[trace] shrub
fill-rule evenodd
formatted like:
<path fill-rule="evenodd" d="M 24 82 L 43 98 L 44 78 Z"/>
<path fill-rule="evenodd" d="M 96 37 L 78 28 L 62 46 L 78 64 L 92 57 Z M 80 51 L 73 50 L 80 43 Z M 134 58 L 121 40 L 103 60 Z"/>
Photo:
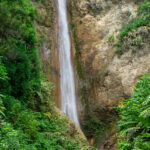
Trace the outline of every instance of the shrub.
<path fill-rule="evenodd" d="M 108 38 L 109 42 L 114 42 L 115 38 L 114 35 L 110 35 Z"/>
<path fill-rule="evenodd" d="M 148 150 L 150 145 L 150 127 L 149 129 L 150 123 L 150 74 L 148 74 L 141 78 L 135 89 L 135 92 L 130 99 L 126 100 L 122 108 L 119 108 L 121 112 L 120 115 L 121 119 L 118 126 L 121 132 L 120 131 L 119 142 L 119 149 L 122 150 L 131 150 L 129 149 L 138 150 Z"/>
<path fill-rule="evenodd" d="M 122 54 L 123 52 L 123 44 L 124 38 L 128 33 L 134 31 L 132 30 L 137 30 L 138 28 L 142 26 L 146 26 L 150 24 L 150 3 L 149 1 L 145 1 L 140 3 L 139 2 L 138 15 L 135 19 L 132 20 L 126 25 L 125 26 L 120 33 L 118 37 L 118 40 L 116 44 L 117 49 L 117 53 L 118 53 Z"/>
<path fill-rule="evenodd" d="M 0 94 L 5 93 L 10 93 L 10 89 L 11 90 L 9 83 L 8 82 L 9 77 L 8 79 L 6 69 L 5 67 L 1 60 L 1 56 L 0 58 Z"/>
<path fill-rule="evenodd" d="M 89 139 L 93 138 L 94 139 L 94 143 L 96 147 L 97 145 L 97 143 L 100 138 L 103 137 L 106 129 L 110 127 L 109 126 L 112 121 L 113 120 L 107 120 L 109 119 L 103 120 L 101 118 L 97 118 L 90 115 L 86 115 L 84 119 L 84 121 L 82 125 L 83 130 L 87 138 Z"/>
<path fill-rule="evenodd" d="M 12 1 L 8 0 L 1 0 L 0 3 L 0 55 L 3 55 L 2 60 L 7 70 L 8 76 L 10 78 L 9 82 L 12 89 L 11 94 L 15 97 L 22 100 L 26 100 L 28 96 L 28 95 L 32 95 L 32 97 L 34 97 L 36 91 L 40 91 L 40 69 L 39 64 L 38 53 L 36 47 L 36 42 L 37 40 L 35 34 L 35 28 L 33 22 L 35 19 L 36 13 L 31 1 L 29 0 L 26 1 L 22 0 L 18 1 L 16 0 Z M 32 94 L 29 94 L 30 91 L 32 91 Z"/>

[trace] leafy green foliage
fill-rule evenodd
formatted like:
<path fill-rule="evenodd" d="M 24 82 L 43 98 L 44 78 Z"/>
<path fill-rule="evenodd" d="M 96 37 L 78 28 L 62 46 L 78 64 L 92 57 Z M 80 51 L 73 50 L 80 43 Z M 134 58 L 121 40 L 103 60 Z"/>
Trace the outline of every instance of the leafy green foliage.
<path fill-rule="evenodd" d="M 139 17 L 143 18 L 143 20 L 147 21 L 145 20 L 150 21 L 150 2 L 148 1 L 144 1 L 146 2 L 142 3 L 139 5 L 138 14 Z"/>
<path fill-rule="evenodd" d="M 108 38 L 109 42 L 114 42 L 115 38 L 114 35 L 110 35 Z"/>
<path fill-rule="evenodd" d="M 6 69 L 4 65 L 3 63 L 2 65 L 1 56 L 0 59 L 0 94 L 5 92 L 9 93 L 10 91 L 10 86 L 9 86 L 7 74 Z"/>
<path fill-rule="evenodd" d="M 79 144 L 70 137 L 68 135 L 67 120 L 64 118 L 60 118 L 56 113 L 52 112 L 36 112 L 26 107 L 27 105 L 24 104 L 10 96 L 3 96 L 0 100 L 0 120 L 1 124 L 0 133 L 0 150 L 32 150 L 30 149 L 37 150 L 60 150 L 64 149 L 69 150 L 80 150 Z"/>
<path fill-rule="evenodd" d="M 89 115 L 87 115 L 83 124 L 83 130 L 85 131 L 86 135 L 89 139 L 95 137 L 93 138 L 98 138 L 96 137 L 100 135 L 104 132 L 105 128 L 105 124 L 102 120 L 92 117 Z"/>
<path fill-rule="evenodd" d="M 0 80 L 6 80 L 7 78 L 6 68 L 4 66 L 1 61 L 1 57 L 0 59 Z"/>
<path fill-rule="evenodd" d="M 135 92 L 130 99 L 129 99 L 124 102 L 124 106 L 121 108 L 119 108 L 121 112 L 120 117 L 121 115 L 121 119 L 118 126 L 121 132 L 120 131 L 119 142 L 119 149 L 122 150 L 132 150 L 130 149 L 137 150 L 148 150 L 150 147 L 150 74 L 148 74 L 141 78 L 135 89 Z"/>
<path fill-rule="evenodd" d="M 144 48 L 150 41 L 150 32 L 149 27 L 143 26 L 141 27 L 140 27 L 136 30 L 132 31 L 134 32 L 129 32 L 128 35 L 125 36 L 123 41 L 122 42 L 121 50 L 124 52 L 130 50 L 133 52 L 135 52 L 139 50 Z"/>
<path fill-rule="evenodd" d="M 123 46 L 122 48 L 123 44 L 124 38 L 128 33 L 134 31 L 132 30 L 137 30 L 138 28 L 142 26 L 146 26 L 150 24 L 150 2 L 146 0 L 146 1 L 139 3 L 138 14 L 138 16 L 127 24 L 120 33 L 118 37 L 117 46 L 117 53 L 118 53 L 122 54 L 123 52 Z"/>
<path fill-rule="evenodd" d="M 102 120 L 102 117 L 99 116 L 95 117 L 95 116 L 90 114 L 89 112 L 87 115 L 86 113 L 82 126 L 82 128 L 85 134 L 88 139 L 89 140 L 94 139 L 94 146 L 96 146 L 97 148 L 100 139 L 103 139 L 106 135 L 106 131 L 109 129 L 111 129 L 113 123 L 116 119 L 117 118 L 113 117 L 110 119 L 105 119 L 105 116 Z"/>
<path fill-rule="evenodd" d="M 52 97 L 52 92 L 54 87 L 52 83 L 41 84 L 40 68 L 38 54 L 36 46 L 37 40 L 35 34 L 35 28 L 33 23 L 36 16 L 36 12 L 32 4 L 31 0 L 0 0 L 0 55 L 3 57 L 0 57 L 0 150 L 68 150 L 79 150 L 81 149 L 78 142 L 76 141 L 69 135 L 67 125 L 67 121 L 65 118 L 58 116 L 58 113 L 53 109 L 54 104 L 50 101 Z"/>
<path fill-rule="evenodd" d="M 28 109 L 26 109 L 22 111 L 16 116 L 13 112 L 12 118 L 14 123 L 13 127 L 11 123 L 3 122 L 0 131 L 1 138 L 0 139 L 0 149 L 4 150 L 17 150 L 21 149 L 25 150 L 29 149 L 40 150 L 60 150 L 64 149 L 69 150 L 78 150 L 80 149 L 78 143 L 74 141 L 70 138 L 67 135 L 66 121 L 65 119 L 61 119 L 56 116 L 52 116 L 51 120 L 43 113 L 38 112 L 34 112 Z M 16 120 L 13 119 L 16 118 Z"/>
<path fill-rule="evenodd" d="M 30 96 L 34 98 L 35 94 L 36 91 L 40 91 L 40 70 L 37 50 L 36 47 L 36 43 L 35 28 L 33 22 L 35 19 L 36 13 L 31 1 L 29 0 L 23 1 L 25 0 L 19 0 L 21 1 L 16 0 L 12 1 L 8 0 L 1 0 L 0 3 L 0 55 L 3 55 L 2 60 L 7 70 L 8 76 L 10 80 L 9 81 L 11 89 L 11 95 L 12 95 L 17 98 L 22 100 L 26 100 L 29 94 Z"/>

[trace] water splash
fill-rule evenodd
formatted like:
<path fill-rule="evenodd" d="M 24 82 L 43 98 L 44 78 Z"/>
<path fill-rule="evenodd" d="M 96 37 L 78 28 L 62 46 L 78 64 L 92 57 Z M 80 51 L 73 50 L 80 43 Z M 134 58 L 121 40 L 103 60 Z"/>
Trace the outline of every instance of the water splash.
<path fill-rule="evenodd" d="M 59 46 L 59 53 L 60 71 L 60 81 L 61 97 L 62 111 L 65 113 L 73 120 L 78 124 L 79 124 L 78 118 L 76 105 L 75 86 L 73 69 L 71 59 L 71 50 L 70 37 L 68 25 L 67 14 L 67 7 L 66 0 L 58 0 L 58 6 L 59 24 Z"/>

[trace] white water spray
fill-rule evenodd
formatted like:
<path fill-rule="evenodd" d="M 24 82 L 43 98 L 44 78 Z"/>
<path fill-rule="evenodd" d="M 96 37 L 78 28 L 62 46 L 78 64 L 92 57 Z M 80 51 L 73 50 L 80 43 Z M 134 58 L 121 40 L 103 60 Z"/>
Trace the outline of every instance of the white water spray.
<path fill-rule="evenodd" d="M 59 53 L 60 71 L 60 83 L 61 95 L 61 99 L 62 111 L 65 113 L 78 124 L 79 124 L 78 118 L 76 105 L 75 86 L 73 69 L 71 61 L 71 50 L 70 37 L 68 25 L 67 14 L 67 7 L 66 0 L 58 0 L 58 6 L 59 24 Z"/>

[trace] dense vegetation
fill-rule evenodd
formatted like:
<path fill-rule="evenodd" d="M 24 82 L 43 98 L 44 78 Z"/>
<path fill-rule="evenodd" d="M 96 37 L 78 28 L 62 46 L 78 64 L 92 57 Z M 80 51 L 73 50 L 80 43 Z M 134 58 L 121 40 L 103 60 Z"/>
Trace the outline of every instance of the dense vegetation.
<path fill-rule="evenodd" d="M 84 132 L 86 136 L 89 140 L 93 139 L 93 145 L 95 146 L 99 145 L 98 144 L 105 136 L 106 129 L 108 130 L 111 126 L 113 122 L 115 119 L 113 116 L 112 119 L 101 119 L 101 117 L 100 116 L 96 117 L 92 116 L 89 112 L 85 117 L 82 125 L 83 129 Z"/>
<path fill-rule="evenodd" d="M 0 68 L 0 150 L 64 150 L 81 150 L 79 143 L 72 138 L 72 135 L 69 134 L 69 128 L 67 128 L 67 121 L 64 117 L 60 117 L 56 111 L 55 112 L 54 106 L 50 100 L 52 96 L 53 84 L 48 82 L 43 78 L 41 74 L 37 48 L 36 47 L 38 41 L 36 37 L 36 31 L 34 26 L 34 22 L 36 17 L 36 11 L 31 1 L 32 0 L 0 0 Z"/>
<path fill-rule="evenodd" d="M 119 108 L 121 112 L 121 118 L 120 122 L 118 126 L 121 132 L 120 131 L 119 142 L 119 149 L 122 150 L 146 150 L 150 149 L 150 74 L 148 74 L 143 77 L 140 80 L 135 89 L 135 92 L 130 99 L 126 100 L 121 108 Z"/>
<path fill-rule="evenodd" d="M 138 13 L 137 17 L 132 20 L 130 20 L 128 24 L 124 26 L 122 31 L 120 33 L 118 37 L 117 46 L 117 53 L 118 53 L 122 54 L 124 49 L 124 41 L 128 41 L 126 40 L 128 37 L 128 40 L 133 40 L 127 45 L 129 46 L 131 46 L 127 49 L 139 46 L 141 42 L 142 43 L 144 41 L 144 37 L 148 35 L 146 34 L 149 34 L 148 30 L 142 30 L 140 31 L 140 35 L 135 37 L 133 35 L 129 35 L 130 32 L 134 32 L 138 30 L 138 28 L 143 26 L 145 27 L 150 25 L 150 2 L 146 0 L 147 1 L 141 2 L 137 5 L 139 5 L 138 9 Z"/>
<path fill-rule="evenodd" d="M 53 84 L 48 82 L 47 80 L 43 78 L 41 73 L 37 47 L 38 41 L 34 24 L 36 17 L 36 11 L 31 1 L 32 0 L 0 0 L 0 150 L 76 150 L 80 150 L 81 148 L 78 142 L 73 139 L 72 137 L 75 131 L 70 132 L 67 126 L 67 120 L 64 118 L 59 116 L 54 107 L 54 105 L 51 100 L 52 96 Z M 135 92 L 130 99 L 124 101 L 123 106 L 119 108 L 120 112 L 120 117 L 121 119 L 118 126 L 120 130 L 119 143 L 119 150 L 146 150 L 150 149 L 150 74 L 147 74 L 140 80 L 135 89 Z M 132 32 L 144 26 L 144 29 L 142 28 L 142 34 L 137 33 L 132 41 L 131 46 L 135 45 L 138 42 L 144 41 L 142 39 L 149 37 L 149 33 L 146 27 L 150 24 L 150 1 L 146 1 L 139 4 L 138 16 L 123 29 L 119 36 L 119 40 L 117 44 L 118 52 L 122 54 L 125 39 L 129 32 Z M 102 135 L 105 129 L 106 124 L 111 122 L 105 122 L 90 115 L 88 108 L 87 109 L 87 115 L 83 124 L 83 128 L 88 138 L 99 138 L 98 135 Z M 84 69 L 84 66 L 81 61 L 81 51 L 80 47 L 83 42 L 79 42 L 76 33 L 76 24 L 72 23 L 71 25 L 75 42 L 76 55 L 75 56 L 78 76 L 84 83 L 86 79 L 90 84 L 97 79 L 97 76 L 88 76 L 88 71 Z M 80 91 L 82 96 L 82 99 L 88 103 L 90 88 L 83 84 Z M 108 39 L 114 41 L 113 36 Z M 93 149 L 87 147 L 84 149 Z M 43 0 L 37 0 L 39 1 L 44 2 Z"/>
<path fill-rule="evenodd" d="M 59 119 L 61 118 L 54 112 L 52 104 L 50 107 L 49 105 L 46 98 L 49 96 L 46 90 L 50 87 L 53 87 L 49 84 L 42 88 L 42 95 L 43 93 L 42 103 L 44 104 L 40 111 L 34 111 L 28 107 L 27 103 L 21 101 L 9 95 L 0 94 L 0 120 L 1 124 L 0 133 L 0 150 L 58 150 L 65 149 L 70 150 L 75 149 L 73 150 L 78 150 L 80 149 L 78 143 L 72 140 L 68 136 L 68 135 L 67 120 L 64 118 Z M 3 82 L 7 82 L 8 79 L 6 75 L 7 75 L 6 70 L 3 64 L 1 62 L 0 67 L 0 81 Z"/>
<path fill-rule="evenodd" d="M 27 98 L 31 100 L 35 97 L 35 96 L 40 90 L 40 69 L 38 60 L 38 56 L 37 52 L 36 45 L 37 40 L 35 34 L 35 29 L 33 24 L 36 14 L 35 10 L 30 0 L 25 1 L 21 0 L 20 1 L 14 0 L 15 1 L 5 0 L 1 0 L 0 3 L 0 55 L 4 57 L 2 57 L 2 61 L 6 67 L 9 79 L 9 85 L 6 85 L 1 83 L 1 90 L 3 89 L 6 94 L 9 94 L 21 100 L 27 100 Z M 8 88 L 3 88 L 6 87 Z"/>
<path fill-rule="evenodd" d="M 120 133 L 118 141 L 118 145 L 120 150 L 149 150 L 150 148 L 150 74 L 146 74 L 145 76 L 141 78 L 136 87 L 135 90 L 134 94 L 132 95 L 130 99 L 124 101 L 120 108 L 119 106 L 120 114 L 120 120 L 118 126 Z M 149 1 L 145 1 L 141 3 L 139 3 L 138 13 L 137 17 L 128 23 L 123 29 L 119 35 L 119 40 L 117 44 L 117 50 L 121 55 L 124 51 L 131 50 L 134 52 L 141 49 L 145 45 L 149 45 L 150 39 L 150 33 L 149 29 L 150 21 L 150 3 Z"/>

